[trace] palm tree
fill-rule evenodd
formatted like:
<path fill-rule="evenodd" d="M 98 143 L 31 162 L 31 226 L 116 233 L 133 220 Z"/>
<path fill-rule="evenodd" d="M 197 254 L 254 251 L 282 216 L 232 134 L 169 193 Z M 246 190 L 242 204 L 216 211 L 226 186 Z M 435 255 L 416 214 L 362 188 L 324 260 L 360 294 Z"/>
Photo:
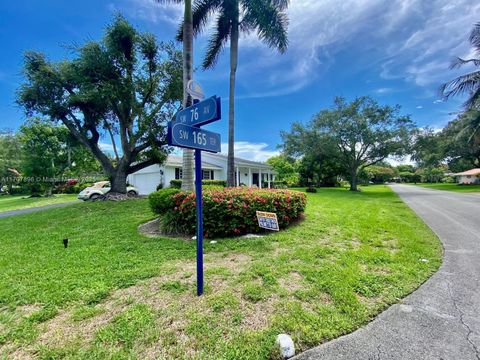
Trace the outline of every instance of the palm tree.
<path fill-rule="evenodd" d="M 193 28 L 192 5 L 192 0 L 184 0 L 184 17 L 182 33 L 183 51 L 183 108 L 191 106 L 192 100 L 190 96 L 187 92 L 187 85 L 189 81 L 193 79 Z M 182 190 L 187 191 L 193 191 L 194 187 L 194 151 L 189 149 L 183 149 L 182 176 Z M 183 0 L 157 0 L 157 2 L 162 2 L 181 3 Z"/>
<path fill-rule="evenodd" d="M 209 69 L 215 65 L 224 46 L 230 40 L 230 74 L 229 107 L 228 154 L 227 175 L 227 186 L 235 186 L 234 149 L 235 84 L 238 59 L 238 47 L 240 31 L 247 33 L 256 31 L 260 39 L 272 48 L 277 48 L 282 54 L 286 49 L 288 44 L 287 33 L 288 20 L 286 12 L 290 0 L 198 0 L 194 2 L 193 13 L 193 29 L 194 35 L 198 35 L 203 29 L 212 15 L 216 13 L 216 22 L 214 26 L 214 32 L 211 36 L 203 63 L 203 69 Z M 179 39 L 183 38 L 182 30 L 183 26 L 179 33 Z"/>
<path fill-rule="evenodd" d="M 468 98 L 464 105 L 466 109 L 480 109 L 480 69 L 458 77 L 440 86 L 440 93 L 445 100 L 453 96 L 464 94 L 468 94 Z M 474 49 L 477 56 L 480 56 L 480 23 L 477 23 L 474 27 L 470 34 L 469 41 Z M 480 58 L 467 59 L 457 58 L 452 63 L 450 67 L 451 69 L 455 69 L 467 64 L 472 64 L 478 68 L 480 65 Z"/>

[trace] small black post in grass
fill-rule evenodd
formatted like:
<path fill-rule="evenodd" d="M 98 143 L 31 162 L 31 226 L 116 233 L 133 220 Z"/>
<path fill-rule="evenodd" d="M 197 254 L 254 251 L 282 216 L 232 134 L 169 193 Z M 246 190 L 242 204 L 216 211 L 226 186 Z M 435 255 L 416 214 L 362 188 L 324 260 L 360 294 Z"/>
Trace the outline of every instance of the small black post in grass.
<path fill-rule="evenodd" d="M 64 238 L 63 241 L 64 248 L 67 248 L 68 246 L 69 239 L 68 238 Z"/>

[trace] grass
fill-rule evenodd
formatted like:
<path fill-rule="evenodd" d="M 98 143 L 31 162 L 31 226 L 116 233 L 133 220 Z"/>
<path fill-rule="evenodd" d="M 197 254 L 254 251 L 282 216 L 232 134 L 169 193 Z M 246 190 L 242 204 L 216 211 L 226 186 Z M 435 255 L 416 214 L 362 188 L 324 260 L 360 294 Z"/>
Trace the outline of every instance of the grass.
<path fill-rule="evenodd" d="M 454 183 L 417 183 L 416 186 L 419 186 L 432 189 L 449 191 L 460 192 L 480 192 L 480 184 L 478 185 L 462 185 Z"/>
<path fill-rule="evenodd" d="M 27 196 L 10 196 L 8 195 L 0 196 L 0 213 L 3 212 L 31 208 L 49 205 L 58 204 L 76 200 L 76 194 L 58 194 L 51 197 L 40 197 L 30 198 Z"/>
<path fill-rule="evenodd" d="M 302 351 L 356 329 L 387 307 L 415 289 L 439 267 L 441 260 L 440 242 L 424 224 L 387 186 L 369 186 L 360 193 L 352 193 L 342 189 L 321 189 L 315 194 L 309 194 L 305 221 L 284 231 L 259 238 L 218 239 L 215 244 L 205 241 L 205 295 L 195 297 L 195 242 L 163 238 L 148 238 L 138 234 L 136 226 L 154 217 L 148 210 L 147 200 L 88 203 L 0 220 L 0 356 L 21 358 L 35 356 L 41 359 L 120 359 L 153 358 L 212 359 L 261 359 L 278 357 L 274 344 L 276 335 L 286 332 L 292 336 L 298 350 Z M 65 236 L 70 239 L 69 248 L 64 250 L 62 240 Z"/>

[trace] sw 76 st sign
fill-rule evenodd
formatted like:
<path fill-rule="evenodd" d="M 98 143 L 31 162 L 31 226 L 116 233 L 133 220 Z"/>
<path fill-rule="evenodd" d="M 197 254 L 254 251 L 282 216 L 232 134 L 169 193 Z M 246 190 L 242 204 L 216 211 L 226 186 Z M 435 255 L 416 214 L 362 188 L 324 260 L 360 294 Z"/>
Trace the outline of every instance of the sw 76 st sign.
<path fill-rule="evenodd" d="M 195 127 L 179 123 L 172 124 L 169 124 L 168 131 L 168 144 L 185 148 L 196 149 L 216 153 L 221 151 L 221 143 L 220 134 L 208 131 Z"/>

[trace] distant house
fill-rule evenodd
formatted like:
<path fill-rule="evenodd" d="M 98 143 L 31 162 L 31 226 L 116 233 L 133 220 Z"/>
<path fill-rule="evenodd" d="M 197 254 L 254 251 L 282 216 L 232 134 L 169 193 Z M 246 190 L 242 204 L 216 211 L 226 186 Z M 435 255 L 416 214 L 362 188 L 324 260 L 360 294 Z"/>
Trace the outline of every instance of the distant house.
<path fill-rule="evenodd" d="M 457 179 L 458 184 L 480 184 L 480 168 L 475 168 L 466 171 L 454 174 L 454 175 Z"/>
<path fill-rule="evenodd" d="M 139 193 L 145 195 L 155 191 L 160 182 L 164 188 L 170 186 L 170 181 L 174 179 L 182 179 L 182 157 L 170 155 L 162 166 L 153 165 L 129 175 L 128 182 L 139 189 Z M 271 166 L 267 164 L 239 158 L 235 158 L 235 175 L 236 185 L 255 186 L 260 188 L 264 187 L 269 188 L 275 179 L 275 173 Z M 204 152 L 202 155 L 202 179 L 207 180 L 227 180 L 227 156 L 222 154 L 213 154 Z"/>

